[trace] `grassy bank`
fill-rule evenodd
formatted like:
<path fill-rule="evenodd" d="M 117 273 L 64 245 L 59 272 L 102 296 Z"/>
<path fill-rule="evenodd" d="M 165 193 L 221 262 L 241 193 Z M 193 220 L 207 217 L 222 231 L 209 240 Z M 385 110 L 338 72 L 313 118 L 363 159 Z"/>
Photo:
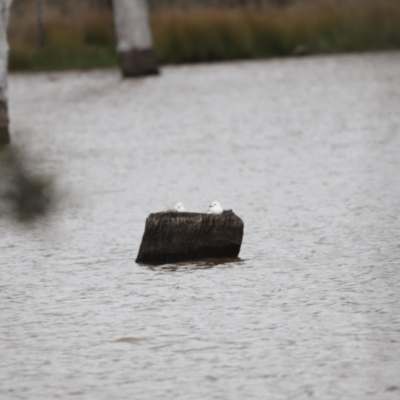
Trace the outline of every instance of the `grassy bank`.
<path fill-rule="evenodd" d="M 49 70 L 94 68 L 114 66 L 117 62 L 112 14 L 105 11 L 101 12 L 84 9 L 79 10 L 74 14 L 64 14 L 61 9 L 51 8 L 45 11 L 45 38 L 44 45 L 40 45 L 39 32 L 36 17 L 36 11 L 34 7 L 20 9 L 11 14 L 9 26 L 10 55 L 9 62 L 10 70 L 18 71 L 29 70 Z"/>
<path fill-rule="evenodd" d="M 313 54 L 358 51 L 379 50 L 400 48 L 400 1 L 393 0 L 341 2 L 311 1 L 298 2 L 288 7 L 264 7 L 260 10 L 250 9 L 206 9 L 194 11 L 185 11 L 164 10 L 151 13 L 151 21 L 156 55 L 161 64 L 181 63 L 288 56 L 297 52 Z M 117 59 L 114 48 L 114 33 L 111 14 L 107 12 L 84 12 L 66 16 L 55 10 L 46 14 L 46 44 L 39 48 L 35 12 L 10 20 L 10 69 L 15 70 L 34 70 L 103 67 L 116 65 Z"/>
<path fill-rule="evenodd" d="M 400 2 L 384 2 L 353 5 L 334 4 L 326 5 L 314 5 L 301 4 L 282 9 L 272 8 L 264 9 L 260 12 L 248 11 L 205 11 L 195 14 L 173 13 L 154 15 L 152 23 L 155 41 L 155 48 L 158 59 L 163 63 L 172 63 L 270 57 L 291 55 L 297 50 L 306 51 L 313 54 L 400 48 Z"/>

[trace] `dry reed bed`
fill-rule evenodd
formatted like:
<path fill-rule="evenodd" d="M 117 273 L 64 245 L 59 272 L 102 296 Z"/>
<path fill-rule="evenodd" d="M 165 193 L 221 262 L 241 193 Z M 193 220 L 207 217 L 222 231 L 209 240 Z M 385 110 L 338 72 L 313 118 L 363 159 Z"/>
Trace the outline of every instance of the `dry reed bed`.
<path fill-rule="evenodd" d="M 265 8 L 260 12 L 240 10 L 232 11 L 225 10 L 190 13 L 175 12 L 155 14 L 152 18 L 152 24 L 155 41 L 155 47 L 158 58 L 162 63 L 172 63 L 283 56 L 292 54 L 300 45 L 303 51 L 317 53 L 359 51 L 394 48 L 400 48 L 400 3 L 393 1 L 384 1 L 375 3 L 353 5 L 335 4 L 321 6 L 302 4 L 286 8 Z"/>
<path fill-rule="evenodd" d="M 151 13 L 151 21 L 156 55 L 160 63 L 182 63 L 272 57 L 290 55 L 299 50 L 313 54 L 322 53 L 376 50 L 400 48 L 400 2 L 395 0 L 380 0 L 379 2 L 325 3 L 299 3 L 283 8 L 266 7 L 259 11 L 242 9 L 201 10 L 189 12 L 177 11 L 163 11 Z M 39 48 L 36 21 L 32 12 L 19 19 L 17 26 L 15 20 L 11 23 L 10 30 L 11 54 L 10 65 L 12 69 L 53 69 L 98 67 L 115 65 L 114 37 L 111 14 L 106 12 L 81 12 L 74 15 L 63 16 L 56 9 L 46 14 L 47 43 L 43 48 Z"/>
<path fill-rule="evenodd" d="M 115 48 L 115 41 L 112 14 L 106 11 L 101 12 L 83 8 L 73 13 L 63 14 L 61 9 L 48 7 L 46 11 L 45 18 L 45 46 L 39 46 L 39 32 L 34 8 L 26 8 L 20 13 L 11 14 L 8 32 L 10 47 L 10 70 L 52 70 L 61 69 L 106 67 L 116 65 L 117 59 Z"/>

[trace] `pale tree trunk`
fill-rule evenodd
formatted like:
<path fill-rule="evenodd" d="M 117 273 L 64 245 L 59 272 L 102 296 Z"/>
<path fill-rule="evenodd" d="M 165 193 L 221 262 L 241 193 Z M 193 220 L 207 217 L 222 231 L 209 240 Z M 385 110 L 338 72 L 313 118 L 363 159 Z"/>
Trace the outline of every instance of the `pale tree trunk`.
<path fill-rule="evenodd" d="M 115 26 L 117 38 L 117 49 L 122 73 L 124 77 L 134 77 L 158 73 L 158 68 L 153 49 L 152 38 L 149 24 L 148 11 L 146 0 L 113 0 Z"/>
<path fill-rule="evenodd" d="M 8 127 L 9 125 L 7 99 L 7 80 L 8 58 L 7 26 L 9 10 L 12 0 L 0 0 L 0 145 L 8 144 L 10 140 Z"/>

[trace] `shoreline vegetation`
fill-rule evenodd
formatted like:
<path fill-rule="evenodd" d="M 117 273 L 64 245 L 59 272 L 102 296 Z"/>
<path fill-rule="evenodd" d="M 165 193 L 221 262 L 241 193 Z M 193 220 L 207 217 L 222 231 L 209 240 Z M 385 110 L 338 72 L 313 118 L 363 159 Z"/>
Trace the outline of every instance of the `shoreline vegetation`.
<path fill-rule="evenodd" d="M 217 8 L 209 7 L 151 7 L 150 17 L 156 57 L 160 64 L 174 64 L 281 57 L 294 55 L 340 53 L 400 49 L 400 1 L 396 0 L 300 0 L 270 3 L 264 2 L 258 5 Z M 116 66 L 117 60 L 112 13 L 109 6 L 98 7 L 78 6 L 71 10 L 64 9 L 54 1 L 48 1 L 43 14 L 43 31 L 38 28 L 36 1 L 15 0 L 11 13 L 9 28 L 10 53 L 9 66 L 11 71 L 30 71 L 98 68 Z"/>

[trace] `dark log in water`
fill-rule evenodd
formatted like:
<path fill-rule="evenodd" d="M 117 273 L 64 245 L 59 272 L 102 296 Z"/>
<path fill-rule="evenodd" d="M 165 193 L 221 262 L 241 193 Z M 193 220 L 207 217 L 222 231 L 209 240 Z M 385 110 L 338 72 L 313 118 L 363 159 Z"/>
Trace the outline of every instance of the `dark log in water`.
<path fill-rule="evenodd" d="M 151 214 L 147 219 L 144 233 L 136 262 L 145 264 L 158 265 L 183 261 L 192 261 L 209 259 L 232 258 L 237 258 L 239 254 L 243 236 L 244 222 L 230 210 L 218 215 L 199 213 L 192 213 L 164 212 Z"/>

